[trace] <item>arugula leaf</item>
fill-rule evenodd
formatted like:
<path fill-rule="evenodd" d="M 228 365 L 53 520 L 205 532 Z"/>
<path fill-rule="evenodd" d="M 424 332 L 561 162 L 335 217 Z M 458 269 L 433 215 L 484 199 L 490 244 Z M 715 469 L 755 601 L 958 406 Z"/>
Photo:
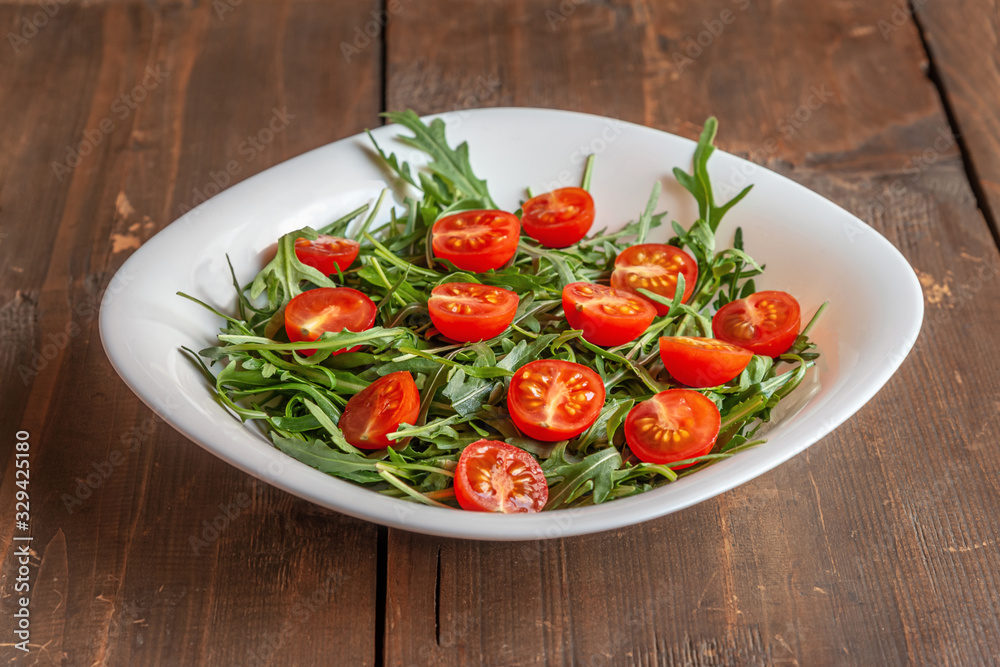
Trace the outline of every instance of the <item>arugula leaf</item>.
<path fill-rule="evenodd" d="M 588 456 L 578 463 L 560 465 L 553 470 L 553 478 L 560 480 L 550 487 L 549 497 L 545 510 L 555 510 L 573 500 L 581 486 L 589 481 L 594 485 L 592 490 L 594 502 L 600 503 L 606 498 L 612 487 L 612 473 L 620 467 L 622 462 L 620 453 L 614 447 L 609 447 Z"/>
<path fill-rule="evenodd" d="M 432 120 L 428 127 L 411 109 L 403 112 L 389 112 L 381 114 L 391 122 L 403 125 L 415 134 L 411 137 L 400 135 L 399 140 L 406 144 L 427 153 L 431 158 L 428 168 L 442 183 L 449 191 L 450 197 L 446 195 L 436 182 L 425 177 L 421 178 L 422 187 L 425 191 L 432 190 L 439 201 L 451 203 L 461 198 L 475 198 L 484 200 L 490 204 L 489 208 L 498 208 L 489 195 L 486 182 L 476 177 L 472 170 L 467 142 L 463 142 L 454 149 L 450 148 L 445 135 L 445 123 L 440 118 Z"/>
<path fill-rule="evenodd" d="M 712 232 L 716 231 L 724 214 L 747 195 L 753 186 L 748 186 L 721 207 L 716 205 L 707 168 L 708 161 L 715 149 L 713 144 L 718 128 L 717 118 L 711 117 L 706 121 L 695 151 L 693 173 L 689 174 L 675 167 L 673 173 L 679 183 L 693 195 L 698 203 L 700 218 L 708 224 Z"/>
<path fill-rule="evenodd" d="M 318 270 L 299 261 L 294 250 L 296 238 L 315 240 L 319 234 L 313 229 L 307 227 L 282 236 L 279 240 L 276 256 L 256 277 L 250 288 L 250 297 L 255 299 L 267 289 L 269 310 L 274 311 L 302 292 L 301 286 L 302 282 L 309 282 L 318 287 L 332 287 L 336 285 Z"/>
<path fill-rule="evenodd" d="M 660 182 L 656 180 L 646 206 L 638 221 L 638 229 L 636 233 L 636 244 L 644 244 L 651 227 L 655 207 L 659 199 L 662 187 Z"/>
<path fill-rule="evenodd" d="M 304 440 L 282 437 L 272 433 L 272 439 L 276 447 L 286 454 L 323 472 L 364 484 L 381 480 L 374 463 L 362 456 L 338 452 L 332 449 L 318 439 Z"/>

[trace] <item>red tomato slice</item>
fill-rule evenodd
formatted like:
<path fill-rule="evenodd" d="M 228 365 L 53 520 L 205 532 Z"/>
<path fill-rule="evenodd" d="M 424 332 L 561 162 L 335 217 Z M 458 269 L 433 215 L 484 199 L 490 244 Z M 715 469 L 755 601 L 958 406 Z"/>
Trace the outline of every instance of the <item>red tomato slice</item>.
<path fill-rule="evenodd" d="M 508 409 L 515 424 L 525 435 L 538 440 L 552 442 L 572 438 L 589 428 L 597 418 L 604 404 L 606 392 L 603 381 L 596 372 L 580 364 L 559 360 L 537 360 L 524 365 L 511 379 L 507 400 Z"/>
<path fill-rule="evenodd" d="M 385 436 L 396 431 L 401 423 L 414 424 L 419 417 L 420 397 L 415 383 L 409 372 L 402 371 L 389 374 L 377 380 L 348 400 L 338 424 L 346 440 L 352 445 L 360 449 L 371 450 L 383 449 L 394 443 Z"/>
<path fill-rule="evenodd" d="M 721 419 L 719 411 L 712 401 L 698 392 L 688 389 L 672 389 L 659 393 L 635 406 L 626 417 L 624 428 L 626 440 L 630 449 L 641 461 L 659 464 L 667 464 L 706 454 L 712 449 L 720 431 Z M 684 468 L 695 464 L 688 464 L 677 468 Z"/>
<path fill-rule="evenodd" d="M 800 325 L 800 306 L 794 297 L 783 291 L 762 291 L 724 305 L 713 317 L 712 326 L 715 337 L 726 342 L 743 347 L 760 356 L 777 357 L 789 349 L 798 336 Z"/>
<path fill-rule="evenodd" d="M 516 253 L 520 234 L 520 222 L 513 214 L 497 210 L 473 210 L 450 215 L 440 219 L 432 226 L 432 247 L 435 257 L 449 261 L 461 270 L 475 272 L 501 268 Z"/>
<path fill-rule="evenodd" d="M 522 207 L 521 224 L 525 233 L 545 246 L 553 248 L 562 248 L 575 244 L 585 236 L 592 226 L 595 216 L 594 200 L 588 191 L 577 187 L 567 187 L 531 198 Z"/>
<path fill-rule="evenodd" d="M 358 242 L 350 239 L 324 235 L 320 235 L 314 240 L 299 237 L 295 241 L 295 255 L 302 263 L 315 268 L 325 275 L 333 275 L 338 273 L 338 267 L 341 272 L 346 271 L 356 258 L 359 253 L 360 246 Z"/>
<path fill-rule="evenodd" d="M 661 337 L 659 341 L 660 355 L 666 369 L 677 381 L 692 387 L 713 387 L 729 381 L 736 377 L 746 368 L 753 356 L 752 352 L 740 347 L 714 339 L 697 337 Z"/>
<path fill-rule="evenodd" d="M 671 300 L 676 290 L 678 274 L 684 274 L 685 286 L 682 302 L 686 302 L 693 292 L 698 275 L 697 262 L 683 250 L 667 244 L 642 244 L 629 247 L 617 256 L 615 263 L 615 268 L 611 278 L 611 287 L 636 293 L 638 288 L 643 288 Z M 652 303 L 659 315 L 666 315 L 669 310 L 668 306 Z"/>
<path fill-rule="evenodd" d="M 316 340 L 325 332 L 340 332 L 346 329 L 353 332 L 360 332 L 372 328 L 375 320 L 377 309 L 374 303 L 364 294 L 351 288 L 340 287 L 338 288 L 319 288 L 304 292 L 290 300 L 285 309 L 284 315 L 286 332 L 291 342 L 310 341 Z M 307 356 L 314 353 L 316 349 L 299 351 L 299 353 Z M 358 350 L 360 345 L 348 350 L 338 350 L 335 354 Z"/>
<path fill-rule="evenodd" d="M 532 513 L 542 511 L 548 499 L 548 488 L 544 474 L 539 464 L 528 452 L 500 441 L 480 440 L 467 446 L 461 454 L 455 474 L 454 486 L 456 499 L 464 510 L 509 513 Z"/>
<path fill-rule="evenodd" d="M 472 283 L 448 283 L 434 288 L 428 303 L 429 314 L 433 324 L 443 336 L 455 341 L 466 342 L 487 340 L 505 331 L 513 320 L 520 300 L 514 292 L 502 288 Z"/>
<path fill-rule="evenodd" d="M 656 315 L 656 310 L 649 301 L 631 293 L 598 284 L 579 282 L 567 285 L 562 291 L 562 301 L 566 319 L 572 328 L 582 330 L 584 339 L 595 345 L 611 347 L 624 344 L 635 339 L 647 329 Z"/>

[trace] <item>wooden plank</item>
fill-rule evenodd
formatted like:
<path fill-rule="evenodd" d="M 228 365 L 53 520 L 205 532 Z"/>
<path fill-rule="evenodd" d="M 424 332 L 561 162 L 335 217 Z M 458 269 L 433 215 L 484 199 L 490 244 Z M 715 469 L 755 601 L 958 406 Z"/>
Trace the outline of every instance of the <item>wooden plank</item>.
<path fill-rule="evenodd" d="M 946 3 L 937 3 L 915 0 L 882 23 L 880 29 L 887 39 L 893 39 L 899 24 L 912 13 L 917 22 L 930 55 L 930 75 L 938 86 L 965 151 L 968 164 L 972 172 L 977 195 L 994 231 L 994 237 L 1000 242 L 1000 121 L 996 110 L 1000 95 L 1000 73 L 995 58 L 1000 19 L 995 4 L 979 0 L 958 0 Z"/>
<path fill-rule="evenodd" d="M 32 651 L 22 664 L 306 664 L 332 651 L 349 664 L 374 664 L 377 528 L 310 505 L 252 479 L 186 441 L 147 410 L 114 374 L 99 344 L 95 306 L 115 271 L 134 249 L 169 222 L 234 159 L 241 162 L 233 183 L 298 153 L 379 123 L 379 49 L 364 49 L 349 62 L 341 56 L 340 43 L 353 41 L 353 28 L 368 21 L 375 3 L 290 0 L 264 3 L 206 3 L 153 6 L 140 2 L 65 5 L 16 53 L 4 45 L 0 63 L 0 109 L 7 120 L 0 132 L 0 256 L 3 269 L 0 351 L 5 380 L 0 410 L 5 427 L 32 432 L 32 530 L 35 555 Z M 239 148 L 269 123 L 277 112 L 290 122 L 251 157 Z M 95 145 L 61 180 L 51 166 L 93 136 Z M 0 4 L 0 25 L 16 26 L 38 6 Z M 13 452 L 4 447 L 0 497 L 14 497 Z M 11 558 L 3 561 L 3 617 L 13 610 Z M 38 350 L 47 361 L 20 380 L 17 367 Z M 0 524 L 4 553 L 10 553 L 14 528 L 8 515 Z M 101 131 L 105 118 L 114 128 Z"/>
<path fill-rule="evenodd" d="M 748 484 L 676 515 L 607 534 L 523 545 L 471 543 L 389 532 L 386 664 L 936 664 L 987 663 L 999 659 L 997 460 L 989 454 L 997 425 L 998 361 L 990 351 L 1000 313 L 1000 258 L 973 196 L 936 92 L 921 70 L 923 49 L 912 21 L 884 40 L 877 25 L 896 8 L 891 2 L 795 3 L 708 2 L 704 3 L 447 2 L 398 16 L 388 29 L 387 106 L 428 113 L 464 106 L 522 105 L 564 108 L 615 116 L 694 137 L 707 114 L 721 117 L 721 146 L 785 173 L 868 220 L 908 256 L 926 288 L 927 320 L 915 350 L 886 388 L 852 420 L 802 455 Z M 492 95 L 475 97 L 481 76 L 500 80 Z"/>

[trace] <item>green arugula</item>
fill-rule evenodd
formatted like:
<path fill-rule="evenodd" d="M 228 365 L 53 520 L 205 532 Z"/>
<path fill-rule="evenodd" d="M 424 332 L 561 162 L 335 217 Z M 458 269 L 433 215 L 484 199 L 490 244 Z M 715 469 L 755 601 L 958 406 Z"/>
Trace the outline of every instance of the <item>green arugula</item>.
<path fill-rule="evenodd" d="M 439 118 L 426 125 L 412 109 L 401 112 L 389 112 L 382 115 L 391 122 L 396 123 L 412 131 L 414 136 L 399 135 L 399 141 L 424 152 L 430 156 L 431 160 L 427 167 L 431 174 L 419 173 L 419 185 L 413 179 L 409 164 L 400 165 L 394 154 L 387 158 L 382 150 L 376 145 L 377 150 L 391 168 L 408 182 L 421 188 L 425 194 L 433 195 L 438 202 L 450 204 L 466 198 L 483 201 L 488 204 L 488 208 L 498 208 L 489 195 L 486 182 L 477 178 L 472 170 L 467 142 L 463 142 L 454 149 L 450 148 L 445 135 L 445 122 Z"/>
<path fill-rule="evenodd" d="M 349 224 L 368 213 L 352 235 L 362 245 L 354 268 L 329 277 L 299 262 L 293 250 L 297 238 L 315 239 L 317 232 L 307 227 L 281 237 L 274 257 L 245 288 L 232 277 L 237 294 L 236 314 L 228 315 L 188 296 L 223 319 L 218 345 L 196 353 L 185 349 L 206 377 L 217 400 L 239 418 L 264 423 L 278 449 L 309 466 L 389 496 L 435 506 L 457 507 L 451 482 L 462 448 L 481 438 L 502 439 L 538 456 L 551 489 L 546 511 L 595 504 L 647 491 L 764 442 L 756 437 L 778 403 L 801 383 L 818 355 L 808 335 L 818 313 L 778 363 L 756 355 L 740 376 L 723 386 L 700 390 L 720 408 L 722 429 L 714 450 L 705 456 L 665 466 L 638 462 L 624 442 L 622 424 L 632 406 L 673 384 L 658 357 L 658 338 L 665 335 L 711 335 L 711 311 L 755 291 L 753 279 L 764 269 L 743 251 L 742 230 L 737 230 L 731 247 L 717 249 L 716 233 L 723 216 L 750 191 L 750 186 L 722 205 L 716 203 L 707 167 L 718 125 L 709 117 L 695 151 L 691 174 L 676 168 L 673 174 L 698 202 L 699 219 L 686 227 L 672 220 L 670 243 L 687 250 L 698 262 L 699 276 L 690 299 L 681 304 L 682 281 L 670 301 L 646 291 L 643 295 L 670 308 L 636 341 L 609 350 L 590 344 L 569 328 L 562 314 L 561 287 L 580 280 L 607 283 L 618 254 L 631 245 L 644 242 L 666 224 L 666 213 L 656 211 L 662 184 L 657 182 L 638 218 L 614 232 L 599 231 L 568 248 L 552 250 L 522 239 L 517 254 L 505 269 L 472 275 L 435 262 L 430 251 L 430 228 L 438 218 L 455 211 L 496 207 L 485 182 L 473 173 L 467 143 L 450 147 L 440 118 L 425 124 L 412 110 L 384 115 L 409 133 L 398 140 L 428 155 L 428 165 L 417 169 L 373 143 L 387 170 L 420 193 L 420 198 L 404 197 L 401 211 L 390 210 L 390 223 L 377 228 L 374 221 L 386 194 L 319 230 L 323 233 L 347 235 Z M 578 437 L 557 443 L 538 442 L 520 433 L 505 408 L 508 379 L 526 362 L 542 358 L 566 359 L 594 368 L 606 383 L 607 399 L 595 423 Z M 426 335 L 430 326 L 426 304 L 434 286 L 458 281 L 497 285 L 516 291 L 521 299 L 512 328 L 492 340 L 471 344 L 447 344 Z M 395 448 L 362 453 L 347 443 L 336 424 L 348 399 L 378 378 L 396 371 L 410 371 L 421 390 L 420 418 L 391 434 Z M 376 327 L 364 332 L 329 332 L 314 342 L 289 343 L 283 332 L 283 306 L 304 289 L 344 285 L 366 292 L 377 305 Z M 590 155 L 582 183 L 589 188 L 595 159 Z M 331 354 L 360 345 L 363 351 Z"/>
<path fill-rule="evenodd" d="M 281 237 L 279 241 L 275 258 L 258 274 L 249 291 L 250 299 L 255 299 L 266 290 L 268 299 L 268 307 L 274 310 L 302 292 L 302 286 L 304 282 L 320 287 L 335 287 L 334 283 L 316 269 L 299 261 L 294 251 L 296 238 L 315 240 L 319 234 L 313 229 L 307 227 Z"/>
<path fill-rule="evenodd" d="M 724 214 L 749 193 L 753 186 L 748 186 L 723 206 L 717 206 L 715 202 L 710 178 L 707 169 L 707 163 L 715 149 L 714 141 L 718 128 L 718 122 L 713 116 L 706 121 L 695 151 L 693 173 L 689 174 L 676 167 L 672 170 L 678 182 L 694 196 L 699 205 L 700 219 L 706 223 L 714 235 Z"/>

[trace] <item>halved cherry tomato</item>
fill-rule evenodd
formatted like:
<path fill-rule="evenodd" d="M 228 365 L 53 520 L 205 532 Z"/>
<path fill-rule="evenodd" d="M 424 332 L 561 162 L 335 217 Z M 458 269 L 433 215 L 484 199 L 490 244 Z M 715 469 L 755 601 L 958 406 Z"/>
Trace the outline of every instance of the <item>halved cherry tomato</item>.
<path fill-rule="evenodd" d="M 568 284 L 562 291 L 562 302 L 567 321 L 572 328 L 582 330 L 584 339 L 595 345 L 611 347 L 624 344 L 635 339 L 647 329 L 656 315 L 656 310 L 649 301 L 631 293 L 602 285 L 582 282 Z"/>
<path fill-rule="evenodd" d="M 361 332 L 373 327 L 377 311 L 375 304 L 365 295 L 359 291 L 347 287 L 331 288 L 324 287 L 303 292 L 289 301 L 285 309 L 284 317 L 286 333 L 291 342 L 310 341 L 316 340 L 325 332 L 340 332 L 346 329 L 353 332 Z M 305 356 L 315 353 L 315 349 L 298 351 Z M 358 350 L 360 345 L 348 350 L 338 350 L 335 354 Z"/>
<path fill-rule="evenodd" d="M 659 464 L 668 464 L 706 454 L 712 449 L 720 431 L 721 419 L 719 411 L 712 401 L 698 392 L 688 389 L 671 389 L 659 393 L 635 406 L 626 417 L 624 428 L 626 440 L 630 449 L 641 461 Z M 678 470 L 694 463 L 676 467 Z"/>
<path fill-rule="evenodd" d="M 595 216 L 594 200 L 588 191 L 577 187 L 566 187 L 533 197 L 523 204 L 521 223 L 525 233 L 545 246 L 553 248 L 562 248 L 575 244 L 585 236 L 592 226 Z"/>
<path fill-rule="evenodd" d="M 713 318 L 712 326 L 715 337 L 726 342 L 740 346 L 758 355 L 776 357 L 788 350 L 797 338 L 800 325 L 800 306 L 794 297 L 783 291 L 762 291 L 732 302 L 720 308 Z"/>
<path fill-rule="evenodd" d="M 575 437 L 590 427 L 597 418 L 604 404 L 606 393 L 603 381 L 596 372 L 582 365 L 562 360 L 537 360 L 524 365 L 511 380 L 507 398 L 508 409 L 515 424 L 525 435 L 538 440 L 552 442 Z"/>
<path fill-rule="evenodd" d="M 455 473 L 454 487 L 457 502 L 464 510 L 509 513 L 532 513 L 542 511 L 548 499 L 548 488 L 544 474 L 539 464 L 528 452 L 500 441 L 480 440 L 467 446 L 461 455 Z"/>
<path fill-rule="evenodd" d="M 419 416 L 420 398 L 415 382 L 409 372 L 399 371 L 387 375 L 377 380 L 348 400 L 338 424 L 346 440 L 358 449 L 373 450 L 385 448 L 394 443 L 385 436 L 398 430 L 400 424 L 414 424 Z"/>
<path fill-rule="evenodd" d="M 740 347 L 714 339 L 698 337 L 660 337 L 659 342 L 660 355 L 666 369 L 674 379 L 686 385 L 699 388 L 717 386 L 735 378 L 746 368 L 753 356 L 752 352 Z"/>
<path fill-rule="evenodd" d="M 611 278 L 611 286 L 638 294 L 637 289 L 643 288 L 671 300 L 676 290 L 678 273 L 684 275 L 685 287 L 681 302 L 686 302 L 693 292 L 698 275 L 697 262 L 688 254 L 679 248 L 665 244 L 640 244 L 628 248 L 620 253 L 616 259 L 614 271 Z M 670 307 L 657 303 L 653 303 L 659 316 L 666 315 Z"/>
<path fill-rule="evenodd" d="M 325 275 L 329 276 L 338 273 L 338 267 L 341 272 L 346 271 L 356 258 L 359 252 L 360 244 L 356 241 L 335 236 L 320 235 L 314 240 L 299 237 L 295 241 L 295 255 L 302 263 L 315 268 Z"/>
<path fill-rule="evenodd" d="M 449 261 L 461 270 L 475 272 L 482 272 L 492 269 L 500 269 L 516 252 L 520 234 L 520 222 L 513 214 L 497 210 L 470 210 L 447 216 L 437 221 L 432 228 L 432 248 L 435 257 Z"/>
<path fill-rule="evenodd" d="M 446 283 L 433 289 L 428 304 L 428 310 L 432 323 L 443 336 L 459 342 L 480 341 L 490 339 L 506 330 L 514 319 L 519 300 L 515 293 L 503 288 L 472 283 Z"/>

